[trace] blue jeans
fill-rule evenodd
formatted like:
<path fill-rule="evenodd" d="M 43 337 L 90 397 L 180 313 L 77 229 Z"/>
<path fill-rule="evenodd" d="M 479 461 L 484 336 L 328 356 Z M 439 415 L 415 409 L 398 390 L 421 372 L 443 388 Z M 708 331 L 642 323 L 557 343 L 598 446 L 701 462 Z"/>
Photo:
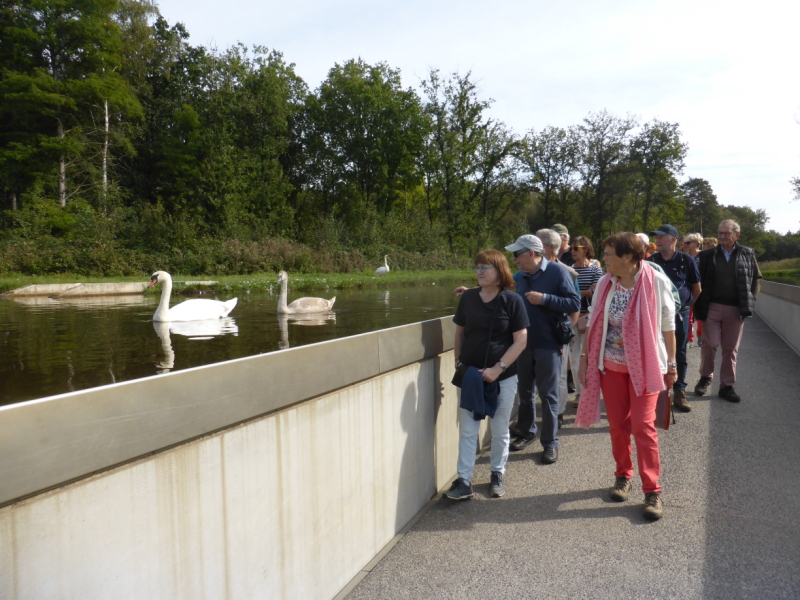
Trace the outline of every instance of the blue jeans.
<path fill-rule="evenodd" d="M 517 427 L 520 435 L 536 435 L 537 430 L 534 392 L 537 388 L 542 404 L 542 429 L 540 439 L 543 447 L 557 447 L 559 443 L 558 432 L 559 396 L 559 386 L 562 369 L 562 360 L 566 360 L 559 349 L 526 349 L 517 360 L 520 383 L 520 402 Z"/>
<path fill-rule="evenodd" d="M 517 389 L 517 376 L 515 375 L 499 382 L 500 387 L 497 408 L 494 418 L 489 419 L 492 434 L 490 459 L 491 463 L 491 471 L 505 473 L 505 466 L 509 453 L 510 436 L 509 429 L 509 422 Z M 459 441 L 459 450 L 457 468 L 458 476 L 467 481 L 471 481 L 476 459 L 478 448 L 480 421 L 474 420 L 472 412 L 459 407 L 460 436 Z"/>
<path fill-rule="evenodd" d="M 674 390 L 685 390 L 687 386 L 686 381 L 686 376 L 688 367 L 686 350 L 687 346 L 689 327 L 689 309 L 687 308 L 676 315 L 675 320 L 675 325 L 677 376 L 677 380 L 673 387 Z"/>

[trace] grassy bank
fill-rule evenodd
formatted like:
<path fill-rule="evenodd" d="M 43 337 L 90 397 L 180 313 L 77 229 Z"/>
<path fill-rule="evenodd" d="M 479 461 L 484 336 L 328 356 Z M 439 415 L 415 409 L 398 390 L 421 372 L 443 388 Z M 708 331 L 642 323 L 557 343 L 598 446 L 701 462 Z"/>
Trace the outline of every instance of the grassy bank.
<path fill-rule="evenodd" d="M 290 274 L 289 289 L 298 291 L 361 289 L 440 284 L 472 285 L 475 281 L 474 273 L 470 270 L 444 270 L 442 271 L 393 271 L 383 276 L 375 276 L 372 271 L 343 274 Z M 211 280 L 219 282 L 213 286 L 185 286 L 176 282 L 173 294 L 191 294 L 210 290 L 228 293 L 272 291 L 277 289 L 276 274 L 270 273 L 221 276 L 176 276 L 176 280 Z M 35 284 L 100 283 L 147 281 L 150 277 L 90 277 L 66 274 L 41 276 L 31 276 L 16 274 L 2 274 L 0 278 L 0 294 L 22 286 Z M 160 290 L 149 290 L 148 293 L 160 293 Z"/>

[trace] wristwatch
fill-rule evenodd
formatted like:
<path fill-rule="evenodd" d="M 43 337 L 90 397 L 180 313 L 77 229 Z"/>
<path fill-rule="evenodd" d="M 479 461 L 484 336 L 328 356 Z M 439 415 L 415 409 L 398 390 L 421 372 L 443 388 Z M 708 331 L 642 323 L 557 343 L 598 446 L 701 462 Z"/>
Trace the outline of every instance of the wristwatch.
<path fill-rule="evenodd" d="M 677 369 L 677 362 L 668 362 L 668 368 L 671 367 L 675 367 L 673 368 Z"/>
<path fill-rule="evenodd" d="M 497 363 L 501 368 L 503 372 L 505 372 L 507 368 L 506 364 L 502 361 L 498 361 L 498 363 Z"/>

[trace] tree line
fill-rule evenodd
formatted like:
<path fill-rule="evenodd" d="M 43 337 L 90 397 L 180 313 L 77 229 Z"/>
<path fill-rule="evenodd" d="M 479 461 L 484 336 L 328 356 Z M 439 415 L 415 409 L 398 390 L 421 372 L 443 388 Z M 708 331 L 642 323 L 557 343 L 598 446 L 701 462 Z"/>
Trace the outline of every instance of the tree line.
<path fill-rule="evenodd" d="M 483 97 L 473 73 L 443 74 L 433 68 L 416 89 L 404 86 L 398 69 L 357 59 L 334 65 L 318 88 L 311 90 L 278 50 L 238 45 L 221 51 L 188 44 L 188 31 L 179 23 L 170 25 L 149 0 L 13 0 L 0 8 L 0 228 L 0 269 L 34 273 L 71 271 L 89 274 L 135 274 L 161 267 L 181 273 L 242 273 L 283 268 L 302 271 L 346 271 L 364 269 L 389 253 L 399 268 L 443 268 L 464 265 L 477 249 L 504 246 L 519 235 L 558 222 L 597 241 L 617 230 L 648 231 L 667 221 L 684 230 L 712 234 L 721 217 L 735 217 L 744 227 L 743 239 L 763 253 L 800 255 L 800 235 L 780 236 L 766 231 L 766 212 L 719 204 L 708 180 L 682 177 L 688 148 L 677 123 L 594 112 L 572 127 L 546 126 L 519 134 L 491 116 L 492 100 Z"/>

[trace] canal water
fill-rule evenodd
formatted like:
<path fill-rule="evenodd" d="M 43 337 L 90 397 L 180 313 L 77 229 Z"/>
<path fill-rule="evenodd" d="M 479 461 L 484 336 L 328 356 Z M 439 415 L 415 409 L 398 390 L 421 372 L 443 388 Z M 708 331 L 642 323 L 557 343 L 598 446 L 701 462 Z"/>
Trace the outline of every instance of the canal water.
<path fill-rule="evenodd" d="M 457 299 L 452 293 L 453 284 L 335 292 L 337 299 L 332 313 L 310 317 L 278 317 L 277 310 L 278 294 L 239 294 L 238 304 L 229 318 L 222 320 L 156 324 L 152 320 L 159 296 L 125 296 L 62 300 L 39 298 L 0 300 L 0 405 L 8 404 L 245 357 L 450 315 L 456 311 Z M 334 293 L 290 293 L 289 300 L 308 295 L 331 297 Z M 173 296 L 172 305 L 187 299 Z M 225 295 L 217 299 L 228 300 L 234 295 Z"/>

